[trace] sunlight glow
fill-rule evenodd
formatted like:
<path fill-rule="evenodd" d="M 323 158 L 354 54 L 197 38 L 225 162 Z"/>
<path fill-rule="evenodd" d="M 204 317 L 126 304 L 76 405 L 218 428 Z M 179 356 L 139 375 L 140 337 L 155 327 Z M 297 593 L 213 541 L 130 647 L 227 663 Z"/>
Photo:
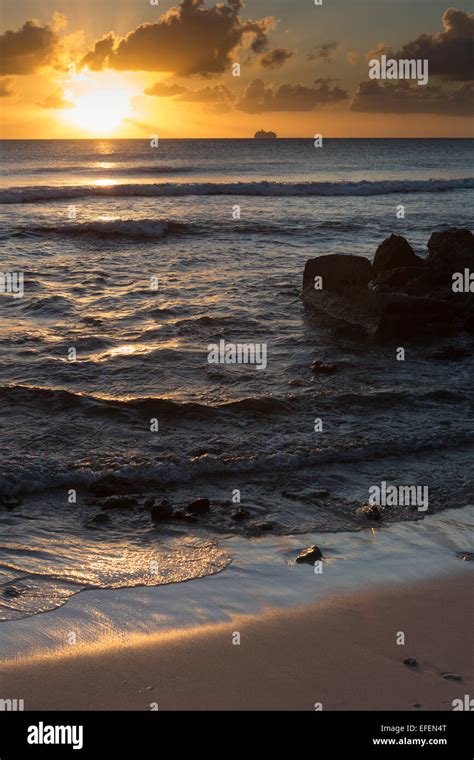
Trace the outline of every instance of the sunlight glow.
<path fill-rule="evenodd" d="M 132 112 L 130 100 L 134 93 L 125 78 L 110 72 L 95 74 L 85 71 L 75 76 L 68 84 L 65 90 L 66 99 L 73 104 L 73 107 L 64 112 L 64 119 L 74 126 L 91 133 L 110 133 L 119 128 L 124 120 L 131 117 Z"/>

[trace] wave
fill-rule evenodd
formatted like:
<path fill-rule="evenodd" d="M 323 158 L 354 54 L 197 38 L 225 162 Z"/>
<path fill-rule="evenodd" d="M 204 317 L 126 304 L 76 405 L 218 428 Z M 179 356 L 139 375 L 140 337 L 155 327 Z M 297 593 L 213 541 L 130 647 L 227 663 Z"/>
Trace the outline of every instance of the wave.
<path fill-rule="evenodd" d="M 167 220 L 140 219 L 136 220 L 124 219 L 113 219 L 109 220 L 98 220 L 90 222 L 43 225 L 19 228 L 12 236 L 26 237 L 35 236 L 49 236 L 54 235 L 72 237 L 79 237 L 83 236 L 105 238 L 157 239 L 171 233 L 183 231 L 187 225 Z"/>
<path fill-rule="evenodd" d="M 119 184 L 107 186 L 90 185 L 76 186 L 41 186 L 10 188 L 0 191 L 0 204 L 34 203 L 56 200 L 66 200 L 93 196 L 104 197 L 168 197 L 199 196 L 261 196 L 265 197 L 358 196 L 372 196 L 396 193 L 436 193 L 457 190 L 474 189 L 474 178 L 457 178 L 451 179 L 363 181 L 353 182 L 302 182 L 298 183 L 270 181 L 252 182 L 225 182 L 134 184 Z"/>
<path fill-rule="evenodd" d="M 270 414 L 274 412 L 291 412 L 290 401 L 269 396 L 252 397 L 211 405 L 194 402 L 180 402 L 158 397 L 138 397 L 126 399 L 110 399 L 106 397 L 85 394 L 68 390 L 26 385 L 8 385 L 0 387 L 0 399 L 2 403 L 21 404 L 29 404 L 35 407 L 50 410 L 81 408 L 87 413 L 105 415 L 142 414 L 146 416 L 159 414 L 170 417 L 190 416 L 199 417 L 210 417 L 226 412 L 241 414 Z"/>
<path fill-rule="evenodd" d="M 407 438 L 402 441 L 390 440 L 365 443 L 358 442 L 309 448 L 295 452 L 281 451 L 273 453 L 217 454 L 204 453 L 193 457 L 161 456 L 149 461 L 125 464 L 123 458 L 115 460 L 109 456 L 106 465 L 92 470 L 89 458 L 82 463 L 62 463 L 53 459 L 42 463 L 25 462 L 0 476 L 0 493 L 16 496 L 42 492 L 49 489 L 75 487 L 94 491 L 93 486 L 105 478 L 114 478 L 124 493 L 141 493 L 151 488 L 184 484 L 207 478 L 214 478 L 282 472 L 288 472 L 322 465 L 365 464 L 369 461 L 427 455 L 433 452 L 457 451 L 474 445 L 474 433 L 461 434 L 453 433 L 436 440 L 416 437 Z"/>

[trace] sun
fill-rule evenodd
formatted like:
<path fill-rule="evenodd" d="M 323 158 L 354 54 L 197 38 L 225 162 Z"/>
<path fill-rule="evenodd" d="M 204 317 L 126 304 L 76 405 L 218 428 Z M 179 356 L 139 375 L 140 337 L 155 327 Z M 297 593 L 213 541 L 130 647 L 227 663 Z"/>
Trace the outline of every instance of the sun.
<path fill-rule="evenodd" d="M 94 75 L 86 72 L 78 75 L 65 90 L 65 97 L 71 103 L 71 107 L 64 111 L 64 119 L 75 127 L 90 133 L 109 134 L 119 128 L 124 120 L 131 117 L 132 113 L 130 98 L 134 94 L 127 83 L 122 79 L 109 74 L 103 75 Z"/>

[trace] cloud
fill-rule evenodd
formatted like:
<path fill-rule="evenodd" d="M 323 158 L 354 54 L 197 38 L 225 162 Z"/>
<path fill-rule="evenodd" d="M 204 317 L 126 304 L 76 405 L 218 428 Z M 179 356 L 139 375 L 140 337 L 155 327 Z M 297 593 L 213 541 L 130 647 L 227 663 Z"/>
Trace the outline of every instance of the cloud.
<path fill-rule="evenodd" d="M 307 57 L 308 61 L 325 64 L 332 63 L 335 61 L 335 54 L 340 46 L 340 42 L 332 41 L 319 46 L 309 53 Z"/>
<path fill-rule="evenodd" d="M 267 52 L 260 59 L 261 65 L 265 68 L 277 68 L 282 66 L 290 59 L 294 56 L 295 52 L 285 48 L 276 48 Z"/>
<path fill-rule="evenodd" d="M 442 16 L 443 31 L 433 35 L 425 33 L 421 34 L 414 40 L 405 44 L 399 51 L 395 52 L 382 43 L 368 53 L 369 58 L 377 57 L 384 53 L 396 59 L 429 59 L 429 75 L 436 76 L 454 81 L 470 81 L 474 79 L 473 55 L 474 37 L 474 14 L 470 15 L 456 8 L 448 8 Z"/>
<path fill-rule="evenodd" d="M 177 101 L 182 102 L 232 102 L 234 97 L 228 88 L 224 85 L 217 85 L 212 87 L 209 86 L 198 90 L 187 90 L 177 98 Z"/>
<path fill-rule="evenodd" d="M 61 87 L 57 87 L 53 92 L 37 104 L 42 108 L 47 109 L 63 109 L 72 108 L 73 104 L 65 99 L 64 93 Z"/>
<path fill-rule="evenodd" d="M 0 37 L 0 74 L 15 74 L 22 75 L 34 73 L 41 68 L 55 63 L 59 50 L 59 39 L 55 31 L 48 25 L 42 26 L 35 20 L 29 20 L 17 31 L 6 30 Z"/>
<path fill-rule="evenodd" d="M 375 80 L 361 82 L 350 107 L 350 111 L 377 113 L 430 113 L 435 114 L 465 116 L 474 115 L 474 86 L 469 83 L 463 84 L 452 90 L 448 90 L 438 85 L 431 85 L 421 88 L 405 80 L 394 82 L 381 83 Z"/>
<path fill-rule="evenodd" d="M 346 55 L 347 61 L 352 65 L 354 65 L 358 63 L 359 59 L 359 55 L 358 53 L 353 51 L 349 51 Z"/>
<path fill-rule="evenodd" d="M 149 88 L 145 89 L 144 93 L 149 96 L 162 97 L 173 97 L 181 94 L 187 92 L 187 88 L 174 83 L 172 84 L 157 82 Z"/>
<path fill-rule="evenodd" d="M 148 96 L 169 97 L 173 97 L 173 102 L 188 103 L 207 104 L 210 110 L 217 113 L 225 112 L 232 108 L 235 98 L 227 87 L 221 84 L 213 86 L 207 86 L 203 88 L 195 90 L 189 89 L 176 84 L 157 83 L 151 87 L 144 91 Z"/>
<path fill-rule="evenodd" d="M 106 68 L 131 71 L 154 71 L 171 72 L 181 75 L 201 74 L 206 75 L 221 73 L 230 65 L 234 51 L 240 46 L 248 46 L 253 53 L 260 54 L 266 50 L 268 43 L 268 34 L 277 23 L 273 17 L 243 20 L 238 13 L 243 7 L 243 0 L 229 0 L 225 3 L 219 3 L 209 8 L 203 7 L 206 0 L 182 0 L 179 6 L 172 8 L 161 16 L 156 23 L 143 23 L 123 38 L 119 38 L 112 32 L 96 42 L 92 50 L 83 57 L 79 65 L 95 70 Z"/>
<path fill-rule="evenodd" d="M 9 97 L 15 94 L 13 85 L 15 80 L 11 77 L 5 77 L 0 79 L 0 97 Z"/>
<path fill-rule="evenodd" d="M 317 107 L 347 99 L 347 92 L 336 86 L 331 89 L 327 80 L 316 80 L 317 87 L 310 87 L 300 84 L 283 84 L 275 89 L 270 86 L 266 86 L 263 81 L 256 79 L 248 86 L 244 96 L 236 105 L 237 109 L 250 113 L 259 113 L 269 111 L 310 111 Z"/>

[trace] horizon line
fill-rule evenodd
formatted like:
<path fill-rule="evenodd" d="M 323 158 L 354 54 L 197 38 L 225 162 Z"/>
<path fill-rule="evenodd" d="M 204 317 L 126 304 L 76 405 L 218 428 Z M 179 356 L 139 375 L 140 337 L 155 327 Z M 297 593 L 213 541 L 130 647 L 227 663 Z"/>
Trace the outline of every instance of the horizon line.
<path fill-rule="evenodd" d="M 394 137 L 372 136 L 342 137 L 322 136 L 324 140 L 473 140 L 474 136 L 412 136 Z M 79 141 L 102 140 L 109 140 L 138 141 L 149 140 L 150 136 L 142 137 L 113 137 L 101 136 L 99 137 L 81 137 L 33 138 L 6 138 L 0 137 L 0 142 L 15 141 Z M 247 137 L 164 137 L 158 139 L 160 140 L 257 140 L 258 142 L 271 143 L 275 140 L 315 140 L 314 135 L 309 136 L 285 137 L 285 136 L 267 139 L 259 139 L 251 136 Z"/>

